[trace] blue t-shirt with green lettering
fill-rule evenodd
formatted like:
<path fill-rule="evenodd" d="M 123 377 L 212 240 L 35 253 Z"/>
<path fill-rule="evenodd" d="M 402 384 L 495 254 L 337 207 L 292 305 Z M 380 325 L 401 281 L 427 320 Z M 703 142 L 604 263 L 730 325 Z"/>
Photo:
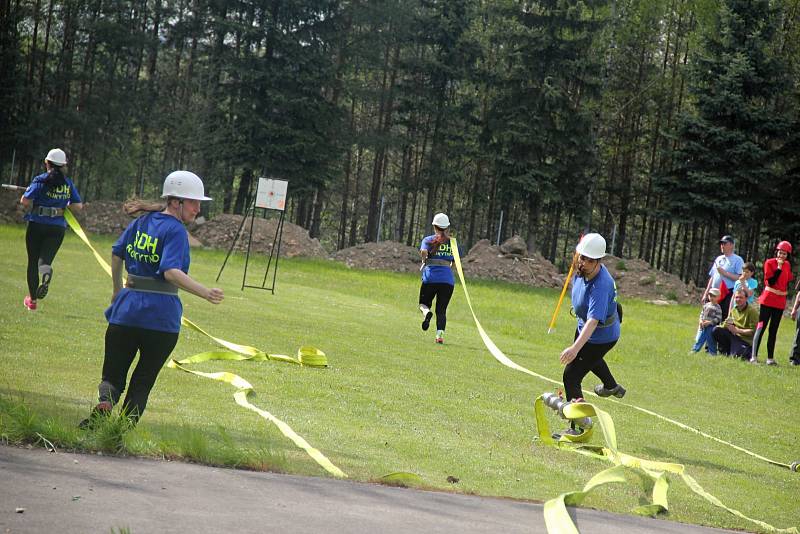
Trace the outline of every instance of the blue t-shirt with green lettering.
<path fill-rule="evenodd" d="M 123 258 L 126 270 L 130 274 L 164 280 L 163 273 L 171 269 L 178 269 L 188 274 L 190 262 L 190 251 L 188 241 L 188 234 L 183 224 L 174 216 L 154 211 L 131 222 L 112 248 L 113 255 Z M 182 304 L 178 296 L 123 288 L 105 313 L 109 323 L 175 333 L 179 332 L 182 312 Z"/>
<path fill-rule="evenodd" d="M 616 287 L 614 280 L 604 265 L 600 265 L 600 272 L 588 282 L 581 276 L 574 276 L 571 295 L 573 308 L 578 319 L 578 332 L 580 333 L 589 319 L 596 319 L 600 322 L 587 342 L 595 344 L 606 343 L 618 340 L 620 336 L 620 323 L 617 310 Z"/>
<path fill-rule="evenodd" d="M 48 186 L 45 182 L 49 173 L 44 173 L 35 177 L 22 196 L 33 202 L 34 207 L 60 208 L 64 209 L 70 204 L 75 204 L 83 202 L 73 182 L 67 176 L 60 184 Z M 26 221 L 59 226 L 66 228 L 67 224 L 63 216 L 50 217 L 29 212 L 23 217 Z"/>
<path fill-rule="evenodd" d="M 441 283 L 454 285 L 454 277 L 451 267 L 446 265 L 428 265 L 426 264 L 422 271 L 422 283 Z M 441 260 L 449 262 L 454 262 L 450 239 L 440 244 L 433 251 L 432 246 L 432 242 L 436 235 L 434 234 L 424 238 L 419 249 L 428 251 L 428 258 Z"/>

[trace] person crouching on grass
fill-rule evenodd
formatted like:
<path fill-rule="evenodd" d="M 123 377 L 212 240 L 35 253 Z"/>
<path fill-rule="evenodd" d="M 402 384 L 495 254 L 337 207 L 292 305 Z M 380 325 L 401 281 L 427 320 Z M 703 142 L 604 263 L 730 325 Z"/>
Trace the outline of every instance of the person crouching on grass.
<path fill-rule="evenodd" d="M 448 216 L 443 213 L 439 213 L 434 216 L 432 223 L 435 233 L 425 237 L 422 241 L 419 252 L 423 262 L 422 269 L 422 281 L 419 294 L 419 308 L 423 315 L 422 330 L 427 331 L 433 314 L 431 308 L 435 296 L 436 302 L 436 333 L 435 342 L 442 345 L 446 324 L 446 314 L 448 305 L 454 290 L 454 278 L 451 267 L 454 260 L 449 233 L 450 223 Z"/>
<path fill-rule="evenodd" d="M 150 392 L 162 367 L 176 346 L 182 313 L 182 305 L 178 295 L 179 288 L 217 305 L 225 298 L 220 288 L 208 288 L 189 277 L 190 254 L 188 235 L 184 225 L 193 221 L 200 212 L 200 201 L 212 200 L 205 196 L 203 183 L 197 175 L 187 171 L 174 171 L 164 181 L 162 198 L 166 198 L 166 205 L 136 201 L 126 202 L 125 209 L 128 214 L 146 213 L 129 224 L 112 248 L 112 269 L 113 291 L 111 305 L 105 312 L 109 323 L 105 337 L 105 354 L 99 391 L 99 401 L 89 417 L 80 423 L 81 428 L 92 428 L 99 416 L 108 415 L 126 388 L 126 376 L 138 351 L 139 359 L 131 377 L 121 411 L 135 424 L 144 412 Z M 126 286 L 122 286 L 123 263 L 128 274 Z"/>
<path fill-rule="evenodd" d="M 759 311 L 752 305 L 748 305 L 745 289 L 741 288 L 735 292 L 733 297 L 734 305 L 730 314 L 723 324 L 715 327 L 712 334 L 717 344 L 718 351 L 722 354 L 733 356 L 749 361 L 752 353 L 752 343 L 758 321 Z"/>
<path fill-rule="evenodd" d="M 693 345 L 692 352 L 699 352 L 705 344 L 708 355 L 717 355 L 717 350 L 716 343 L 712 334 L 714 328 L 719 325 L 722 319 L 722 310 L 719 304 L 720 291 L 719 288 L 710 288 L 707 293 L 708 295 L 708 301 L 704 306 L 700 314 L 699 323 L 694 346 Z"/>
<path fill-rule="evenodd" d="M 621 398 L 626 394 L 625 388 L 616 381 L 603 357 L 616 345 L 621 333 L 621 308 L 618 304 L 615 282 L 601 260 L 606 254 L 606 241 L 600 234 L 591 233 L 584 236 L 575 249 L 578 255 L 576 273 L 572 281 L 571 303 L 578 321 L 573 344 L 563 350 L 560 356 L 560 362 L 566 366 L 563 373 L 563 377 L 566 399 L 570 401 L 583 401 L 581 385 L 583 379 L 590 371 L 601 379 L 602 383 L 595 386 L 594 391 L 598 396 L 605 397 L 613 396 Z M 564 432 L 575 435 L 580 433 L 573 427 Z"/>

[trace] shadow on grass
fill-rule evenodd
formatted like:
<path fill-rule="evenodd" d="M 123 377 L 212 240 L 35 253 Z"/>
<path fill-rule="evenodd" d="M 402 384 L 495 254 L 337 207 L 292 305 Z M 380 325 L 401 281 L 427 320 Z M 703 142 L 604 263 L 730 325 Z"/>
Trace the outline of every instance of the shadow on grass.
<path fill-rule="evenodd" d="M 657 459 L 663 459 L 667 458 L 670 460 L 661 460 L 682 464 L 688 467 L 692 466 L 718 470 L 723 472 L 741 474 L 746 474 L 749 472 L 720 464 L 719 463 L 677 456 L 674 453 L 665 451 L 661 449 L 650 447 L 644 447 L 643 450 L 648 456 L 648 458 Z"/>

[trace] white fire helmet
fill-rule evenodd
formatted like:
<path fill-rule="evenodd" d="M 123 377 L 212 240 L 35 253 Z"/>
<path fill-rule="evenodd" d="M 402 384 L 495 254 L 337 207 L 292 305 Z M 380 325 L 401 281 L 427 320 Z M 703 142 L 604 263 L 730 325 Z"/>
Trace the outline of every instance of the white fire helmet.
<path fill-rule="evenodd" d="M 213 200 L 205 196 L 203 182 L 197 175 L 189 171 L 181 170 L 171 172 L 166 178 L 163 185 L 162 198 L 171 197 L 175 197 L 185 199 L 202 200 Z"/>
<path fill-rule="evenodd" d="M 606 254 L 606 241 L 599 233 L 589 233 L 584 236 L 576 247 L 576 252 L 588 258 L 597 259 L 603 258 Z"/>
<path fill-rule="evenodd" d="M 450 222 L 448 216 L 443 213 L 439 213 L 434 216 L 432 223 L 433 225 L 438 227 L 444 229 L 448 228 L 450 226 Z"/>
<path fill-rule="evenodd" d="M 67 160 L 65 152 L 59 148 L 54 148 L 49 151 L 45 159 L 54 165 L 59 166 L 63 166 L 67 164 Z"/>

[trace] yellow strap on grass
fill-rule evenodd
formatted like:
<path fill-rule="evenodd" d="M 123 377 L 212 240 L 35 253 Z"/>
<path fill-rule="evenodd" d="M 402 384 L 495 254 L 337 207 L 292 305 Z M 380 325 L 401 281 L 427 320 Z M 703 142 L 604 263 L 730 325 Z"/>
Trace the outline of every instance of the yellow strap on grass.
<path fill-rule="evenodd" d="M 675 463 L 649 460 L 629 455 L 618 450 L 616 433 L 610 415 L 590 403 L 570 403 L 562 410 L 567 419 L 576 421 L 586 417 L 592 417 L 601 428 L 605 443 L 602 447 L 588 447 L 552 439 L 546 417 L 543 397 L 539 396 L 534 405 L 539 439 L 545 444 L 611 462 L 616 466 L 606 470 L 592 478 L 582 491 L 564 493 L 545 504 L 545 520 L 549 533 L 578 533 L 566 509 L 566 505 L 579 505 L 590 491 L 602 485 L 613 482 L 625 482 L 622 469 L 632 469 L 640 471 L 653 484 L 651 504 L 636 507 L 633 512 L 642 515 L 654 515 L 668 511 L 667 493 L 669 485 L 666 473 L 677 474 L 693 492 L 710 503 L 740 518 L 755 524 L 768 531 L 789 534 L 799 534 L 797 528 L 778 529 L 767 523 L 747 516 L 735 509 L 728 507 L 716 497 L 708 492 L 692 477 L 687 473 L 684 465 Z"/>
<path fill-rule="evenodd" d="M 334 465 L 319 451 L 311 446 L 285 423 L 268 412 L 250 404 L 247 398 L 253 391 L 252 385 L 237 375 L 225 372 L 217 373 L 206 373 L 190 370 L 178 364 L 198 363 L 213 360 L 247 360 L 258 361 L 273 360 L 296 364 L 302 366 L 327 367 L 328 363 L 326 355 L 319 349 L 309 346 L 300 347 L 296 358 L 278 354 L 269 354 L 254 347 L 230 342 L 210 334 L 182 315 L 180 323 L 200 333 L 233 352 L 221 351 L 200 353 L 176 363 L 172 358 L 168 363 L 168 367 L 181 370 L 199 376 L 229 383 L 238 389 L 234 396 L 236 403 L 257 413 L 277 426 L 283 434 L 304 450 L 320 465 L 327 471 L 337 477 L 347 477 L 342 471 Z M 64 216 L 69 225 L 78 237 L 88 246 L 103 269 L 111 277 L 111 268 L 102 256 L 96 251 L 78 222 L 69 210 L 65 210 Z"/>
<path fill-rule="evenodd" d="M 186 369 L 185 364 L 221 359 L 226 360 L 236 360 L 246 359 L 237 354 L 228 352 L 208 352 L 195 355 L 191 357 L 177 362 L 171 358 L 168 363 L 168 367 L 181 370 L 188 373 L 233 385 L 237 390 L 234 394 L 235 403 L 256 413 L 275 424 L 284 436 L 294 442 L 296 446 L 302 449 L 323 468 L 336 477 L 346 478 L 346 474 L 337 467 L 317 449 L 311 446 L 305 439 L 300 436 L 287 424 L 270 413 L 253 405 L 248 400 L 248 396 L 255 391 L 251 384 L 239 376 L 229 372 L 208 373 Z"/>
<path fill-rule="evenodd" d="M 592 413 L 600 426 L 607 447 L 590 447 L 582 446 L 575 448 L 553 439 L 543 411 L 544 405 L 540 397 L 535 404 L 537 426 L 539 430 L 539 438 L 543 443 L 560 447 L 565 446 L 576 452 L 612 460 L 616 463 L 628 467 L 638 467 L 654 481 L 653 504 L 637 508 L 637 513 L 667 511 L 666 494 L 668 483 L 662 472 L 668 471 L 679 474 L 693 492 L 713 504 L 736 516 L 752 522 L 770 531 L 792 534 L 800 534 L 794 526 L 788 529 L 777 529 L 766 523 L 746 516 L 737 510 L 727 507 L 718 499 L 704 490 L 693 478 L 686 474 L 683 465 L 639 459 L 619 452 L 613 422 L 607 413 L 597 409 L 589 403 L 575 403 L 565 408 L 565 414 L 578 419 Z M 476 316 L 466 285 L 456 240 L 451 238 L 454 258 L 457 271 L 467 302 L 480 336 L 490 353 L 501 363 L 510 368 L 558 385 L 561 383 L 532 371 L 515 363 L 504 354 L 488 336 Z M 548 532 L 568 533 L 577 532 L 563 504 L 555 503 L 545 507 L 545 512 L 564 511 L 548 521 Z M 652 415 L 685 429 L 690 430 L 775 465 L 791 468 L 790 465 L 770 460 L 762 456 L 709 435 L 691 427 L 660 415 L 648 410 L 623 403 L 619 403 Z M 553 531 L 549 526 L 551 522 L 558 525 Z M 599 485 L 595 484 L 588 490 L 584 489 L 584 494 Z M 595 397 L 594 392 L 585 392 Z"/>
<path fill-rule="evenodd" d="M 92 252 L 97 261 L 109 276 L 111 276 L 111 267 L 92 245 L 76 218 L 69 209 L 64 209 L 64 215 L 65 219 L 70 227 L 75 233 L 87 246 Z"/>

